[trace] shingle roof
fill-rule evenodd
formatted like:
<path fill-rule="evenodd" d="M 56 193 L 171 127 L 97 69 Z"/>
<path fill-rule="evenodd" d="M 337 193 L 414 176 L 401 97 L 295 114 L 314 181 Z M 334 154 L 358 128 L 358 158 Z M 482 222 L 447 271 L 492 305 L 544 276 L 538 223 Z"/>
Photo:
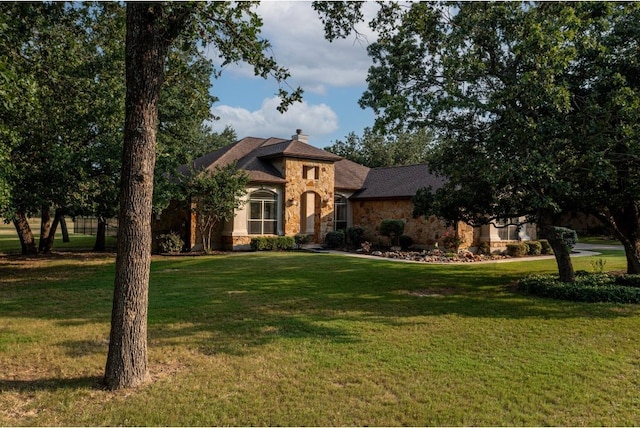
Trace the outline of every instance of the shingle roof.
<path fill-rule="evenodd" d="M 355 200 L 370 199 L 393 198 L 403 198 L 412 197 L 416 193 L 418 189 L 430 186 L 435 190 L 441 187 L 445 183 L 445 179 L 435 175 L 430 172 L 428 166 L 424 164 L 414 165 L 379 168 L 371 169 L 368 174 L 360 192 L 355 194 L 350 198 Z"/>
<path fill-rule="evenodd" d="M 290 140 L 275 138 L 262 139 L 264 138 L 246 137 L 231 145 L 222 148 L 194 160 L 192 165 L 183 165 L 177 170 L 181 174 L 189 176 L 193 168 L 197 171 L 206 169 L 211 171 L 235 161 L 239 169 L 247 173 L 252 182 L 285 183 L 285 179 L 277 168 L 270 161 L 282 157 L 287 157 L 334 162 L 335 172 L 335 181 L 334 185 L 335 189 L 357 191 L 350 199 L 411 198 L 419 188 L 430 186 L 435 190 L 441 187 L 446 180 L 432 174 L 426 164 L 372 169 L 348 160 L 327 151 L 316 148 L 296 139 Z"/>
<path fill-rule="evenodd" d="M 336 189 L 351 190 L 361 190 L 370 171 L 370 168 L 351 161 L 346 159 L 342 159 L 334 164 L 335 170 L 335 182 L 334 186 Z"/>

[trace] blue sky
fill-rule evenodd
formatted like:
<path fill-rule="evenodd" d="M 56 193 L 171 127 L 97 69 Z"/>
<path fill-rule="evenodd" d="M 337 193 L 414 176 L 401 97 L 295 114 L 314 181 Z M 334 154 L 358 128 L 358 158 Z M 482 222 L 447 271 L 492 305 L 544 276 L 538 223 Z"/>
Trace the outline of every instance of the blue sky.
<path fill-rule="evenodd" d="M 275 110 L 279 102 L 275 95 L 279 87 L 274 80 L 254 77 L 251 67 L 244 65 L 230 65 L 225 68 L 221 77 L 212 81 L 211 93 L 220 98 L 211 111 L 221 119 L 213 123 L 214 130 L 220 131 L 230 124 L 236 131 L 239 139 L 246 136 L 290 138 L 298 127 L 309 136 L 310 144 L 322 148 L 332 144 L 336 140 L 343 140 L 351 131 L 361 135 L 364 128 L 373 125 L 374 115 L 370 109 L 362 110 L 357 102 L 366 87 L 367 70 L 371 64 L 365 46 L 375 40 L 375 36 L 364 23 L 358 26 L 358 31 L 365 35 L 365 39 L 358 39 L 354 36 L 330 43 L 324 39 L 323 27 L 317 14 L 308 1 L 265 1 L 257 9 L 264 22 L 262 36 L 272 43 L 272 53 L 280 65 L 288 68 L 291 74 L 288 84 L 293 87 L 302 86 L 304 102 L 294 104 L 284 115 Z M 365 11 L 373 12 L 367 3 Z"/>

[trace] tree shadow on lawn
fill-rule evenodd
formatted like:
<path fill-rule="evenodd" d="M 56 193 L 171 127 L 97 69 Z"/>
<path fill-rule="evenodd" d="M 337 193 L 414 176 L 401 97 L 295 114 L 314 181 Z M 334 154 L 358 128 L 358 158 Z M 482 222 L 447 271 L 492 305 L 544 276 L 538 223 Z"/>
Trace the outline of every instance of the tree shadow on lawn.
<path fill-rule="evenodd" d="M 0 379 L 0 391 L 23 393 L 28 393 L 36 391 L 56 391 L 66 389 L 72 390 L 85 389 L 90 389 L 95 390 L 100 389 L 104 389 L 102 377 L 94 376 L 84 376 L 75 378 L 48 378 L 44 379 L 14 380 Z"/>

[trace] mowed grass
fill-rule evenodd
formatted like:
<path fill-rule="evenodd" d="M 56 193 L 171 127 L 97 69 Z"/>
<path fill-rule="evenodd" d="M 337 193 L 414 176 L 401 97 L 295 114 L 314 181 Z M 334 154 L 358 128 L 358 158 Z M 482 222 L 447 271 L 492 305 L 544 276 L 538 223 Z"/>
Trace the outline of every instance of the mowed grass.
<path fill-rule="evenodd" d="M 587 304 L 556 301 L 515 294 L 508 285 L 529 272 L 555 272 L 554 260 L 496 264 L 450 265 L 409 264 L 334 255 L 289 252 L 236 254 L 194 257 L 154 257 L 152 267 L 149 300 L 149 353 L 151 381 L 139 389 L 116 392 L 103 391 L 100 385 L 106 359 L 114 271 L 113 256 L 77 253 L 25 260 L 14 255 L 0 258 L 0 425 L 199 425 L 258 425 L 333 426 L 342 425 L 636 425 L 640 419 L 640 313 L 638 305 Z M 605 259 L 607 269 L 620 270 L 626 266 L 623 253 L 612 251 L 596 257 L 575 258 L 576 269 L 592 270 L 592 260 Z"/>

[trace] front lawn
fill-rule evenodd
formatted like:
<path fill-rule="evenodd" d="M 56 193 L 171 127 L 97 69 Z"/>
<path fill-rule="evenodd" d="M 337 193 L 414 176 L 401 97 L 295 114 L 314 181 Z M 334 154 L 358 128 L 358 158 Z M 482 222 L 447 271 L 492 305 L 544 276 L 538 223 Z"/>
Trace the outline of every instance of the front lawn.
<path fill-rule="evenodd" d="M 286 253 L 259 253 L 193 257 L 155 257 L 152 264 L 149 317 L 149 353 L 152 382 L 137 390 L 111 393 L 101 390 L 99 384 L 105 366 L 114 271 L 113 256 L 77 253 L 25 260 L 11 255 L 0 260 L 0 425 L 403 425 L 635 425 L 640 418 L 637 381 L 640 377 L 640 313 L 638 305 L 593 304 L 558 301 L 515 294 L 508 285 L 528 273 L 554 273 L 554 260 L 497 264 L 451 265 L 410 264 L 326 254 Z M 592 270 L 591 261 L 604 257 L 607 270 L 622 270 L 626 265 L 622 252 L 609 252 L 603 256 L 575 258 L 576 269 Z"/>

